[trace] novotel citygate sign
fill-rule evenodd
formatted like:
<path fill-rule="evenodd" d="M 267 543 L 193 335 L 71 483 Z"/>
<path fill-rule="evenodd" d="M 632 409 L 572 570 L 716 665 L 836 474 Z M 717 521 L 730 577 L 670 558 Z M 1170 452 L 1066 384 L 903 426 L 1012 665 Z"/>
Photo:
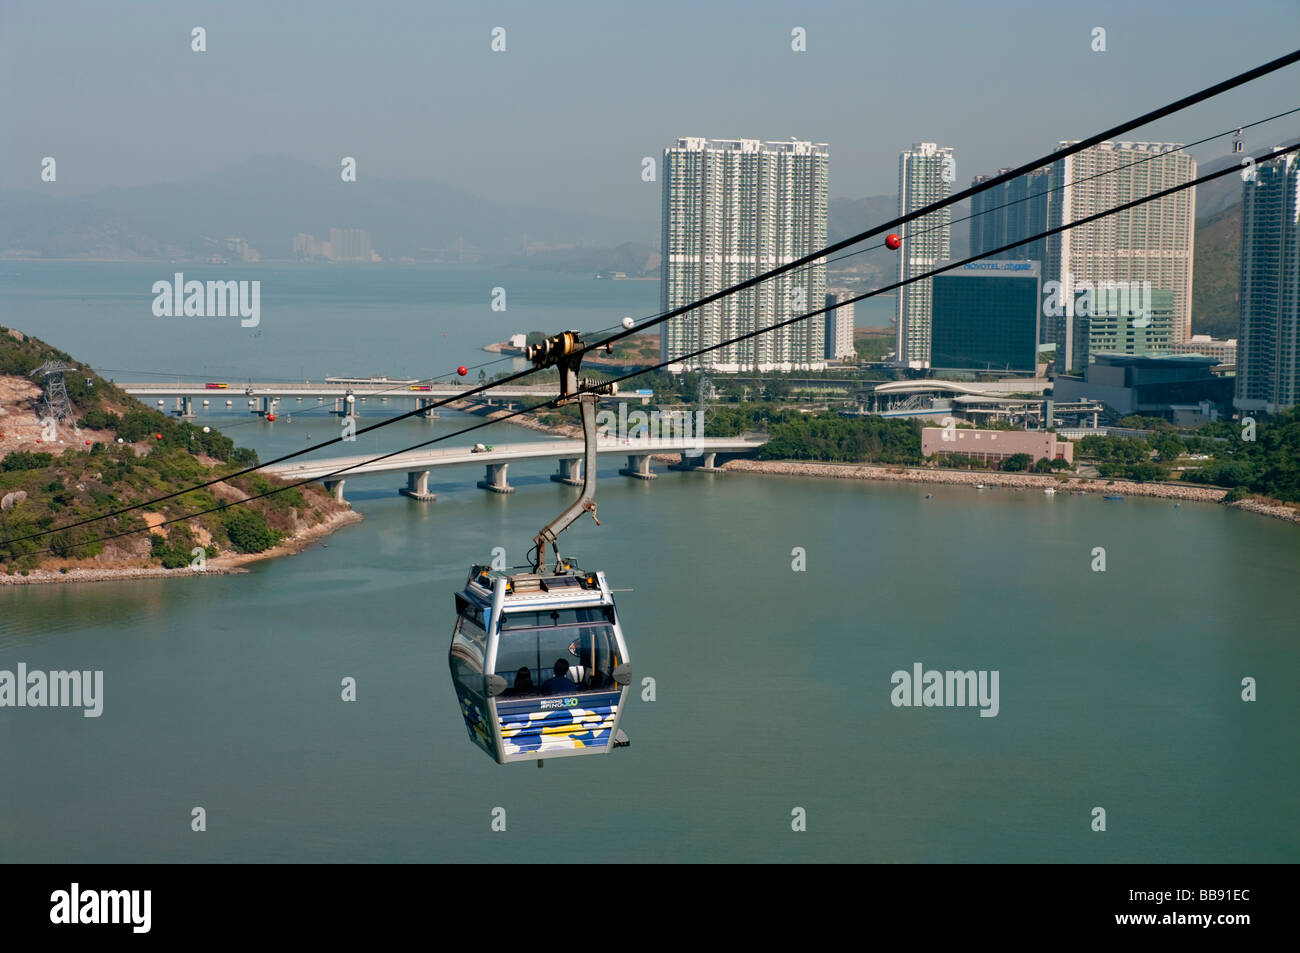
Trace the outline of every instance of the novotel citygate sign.
<path fill-rule="evenodd" d="M 989 271 L 1023 273 L 1029 276 L 1036 276 L 1039 272 L 1039 263 L 1035 261 L 997 260 L 983 260 L 965 264 L 953 272 L 971 271 L 984 272 Z"/>

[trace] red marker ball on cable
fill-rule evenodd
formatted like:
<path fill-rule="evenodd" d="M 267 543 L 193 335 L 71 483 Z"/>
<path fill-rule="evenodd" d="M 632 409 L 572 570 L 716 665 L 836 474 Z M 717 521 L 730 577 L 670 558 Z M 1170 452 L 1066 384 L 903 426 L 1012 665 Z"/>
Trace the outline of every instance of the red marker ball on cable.
<path fill-rule="evenodd" d="M 456 369 L 459 376 L 465 376 L 469 373 L 467 367 L 464 366 L 460 366 Z"/>
<path fill-rule="evenodd" d="M 900 248 L 901 244 L 901 238 L 899 235 L 891 233 L 886 237 L 885 242 L 886 246 L 891 250 L 896 250 Z"/>

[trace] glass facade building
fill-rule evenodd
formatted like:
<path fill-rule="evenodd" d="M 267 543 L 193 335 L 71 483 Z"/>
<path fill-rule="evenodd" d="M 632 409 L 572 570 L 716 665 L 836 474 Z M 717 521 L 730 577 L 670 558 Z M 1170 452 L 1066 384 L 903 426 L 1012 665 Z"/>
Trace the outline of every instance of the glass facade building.
<path fill-rule="evenodd" d="M 1040 295 L 1040 267 L 1039 262 L 987 259 L 967 264 L 933 278 L 933 299 L 931 365 L 935 369 L 1033 374 L 1036 370 L 1039 332 Z"/>

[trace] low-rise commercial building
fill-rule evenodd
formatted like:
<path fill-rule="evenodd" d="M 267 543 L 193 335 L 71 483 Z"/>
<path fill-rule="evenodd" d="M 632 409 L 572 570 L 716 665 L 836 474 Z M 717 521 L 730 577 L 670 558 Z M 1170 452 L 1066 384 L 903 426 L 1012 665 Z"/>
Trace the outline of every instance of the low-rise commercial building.
<path fill-rule="evenodd" d="M 1061 459 L 1073 464 L 1073 443 L 1058 439 L 1055 433 L 1046 431 L 984 430 L 924 427 L 922 431 L 922 456 L 956 454 L 990 463 L 996 463 L 1018 454 L 1027 454 L 1036 461 L 1042 459 Z"/>

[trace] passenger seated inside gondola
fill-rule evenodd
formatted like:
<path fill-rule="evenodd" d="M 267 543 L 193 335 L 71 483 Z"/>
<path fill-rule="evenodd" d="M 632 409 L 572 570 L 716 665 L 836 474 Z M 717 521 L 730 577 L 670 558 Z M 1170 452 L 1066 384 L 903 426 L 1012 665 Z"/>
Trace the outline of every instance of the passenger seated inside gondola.
<path fill-rule="evenodd" d="M 530 669 L 525 666 L 519 668 L 516 674 L 513 687 L 502 693 L 506 697 L 525 697 L 534 695 L 536 690 Z"/>
<path fill-rule="evenodd" d="M 569 667 L 568 661 L 562 658 L 558 658 L 553 667 L 553 677 L 547 680 L 542 687 L 542 693 L 548 695 L 573 693 L 577 691 L 578 686 L 572 679 L 568 677 Z"/>

